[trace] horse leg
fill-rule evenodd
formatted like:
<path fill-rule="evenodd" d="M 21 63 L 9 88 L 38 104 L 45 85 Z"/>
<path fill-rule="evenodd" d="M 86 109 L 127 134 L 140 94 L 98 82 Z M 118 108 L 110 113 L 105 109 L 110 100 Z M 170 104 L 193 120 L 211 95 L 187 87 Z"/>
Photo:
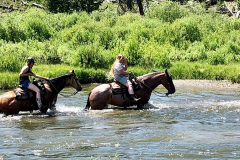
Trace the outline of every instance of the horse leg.
<path fill-rule="evenodd" d="M 144 105 L 145 104 L 141 103 L 141 99 L 138 103 L 137 101 L 137 109 L 142 110 Z"/>
<path fill-rule="evenodd" d="M 55 112 L 56 110 L 56 105 L 54 104 L 56 104 L 55 100 L 52 104 L 51 103 L 49 108 L 53 111 Z"/>
<path fill-rule="evenodd" d="M 40 108 L 40 112 L 44 114 L 46 114 L 46 113 L 48 109 L 48 107 L 47 106 L 43 106 Z"/>

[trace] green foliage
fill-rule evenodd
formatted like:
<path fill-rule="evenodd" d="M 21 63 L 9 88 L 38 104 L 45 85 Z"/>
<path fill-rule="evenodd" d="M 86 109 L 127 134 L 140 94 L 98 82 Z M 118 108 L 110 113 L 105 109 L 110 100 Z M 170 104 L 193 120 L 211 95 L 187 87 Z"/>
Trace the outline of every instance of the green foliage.
<path fill-rule="evenodd" d="M 159 5 L 153 10 L 149 10 L 149 12 L 147 12 L 147 16 L 149 16 L 151 18 L 159 18 L 157 19 L 161 20 L 165 22 L 169 22 L 171 23 L 173 22 L 177 19 L 183 18 L 189 14 L 186 9 L 182 6 L 177 4 L 177 3 L 169 1 L 167 1 L 164 3 Z"/>
<path fill-rule="evenodd" d="M 198 41 L 196 41 L 190 45 L 186 52 L 186 54 L 185 59 L 191 62 L 198 61 L 206 60 L 207 58 L 206 50 L 204 45 L 202 45 L 204 44 Z"/>
<path fill-rule="evenodd" d="M 230 80 L 234 82 L 239 82 L 239 75 L 240 69 L 237 64 L 229 65 L 211 65 L 206 63 L 202 63 L 194 62 L 195 63 L 187 62 L 178 62 L 173 65 L 173 67 L 168 71 L 173 75 L 173 79 L 200 79 L 219 80 Z"/>
<path fill-rule="evenodd" d="M 24 56 L 26 56 L 27 49 L 25 48 L 20 44 L 6 43 L 3 42 L 3 45 L 0 46 L 0 71 L 7 71 L 16 72 L 20 71 L 21 67 L 23 66 L 25 61 Z"/>
<path fill-rule="evenodd" d="M 0 83 L 0 89 L 7 89 L 17 87 L 19 84 L 19 74 L 14 72 L 10 72 L 6 71 L 8 72 L 0 72 L 0 78 L 1 76 Z"/>
<path fill-rule="evenodd" d="M 53 76 L 55 72 L 59 73 L 66 68 L 79 68 L 86 71 L 78 71 L 78 74 L 84 83 L 95 82 L 106 82 L 112 80 L 108 73 L 113 62 L 120 53 L 124 54 L 129 60 L 129 70 L 136 74 L 140 75 L 155 70 L 164 70 L 168 68 L 176 78 L 195 78 L 218 79 L 229 79 L 236 82 L 240 81 L 237 76 L 232 73 L 240 61 L 240 20 L 222 16 L 213 12 L 209 13 L 205 13 L 205 8 L 200 4 L 196 4 L 180 5 L 174 2 L 164 1 L 157 5 L 154 3 L 150 3 L 150 9 L 147 10 L 145 16 L 129 13 L 119 16 L 115 5 L 110 5 L 107 9 L 99 11 L 96 10 L 89 14 L 85 11 L 79 12 L 71 10 L 71 14 L 63 13 L 58 13 L 54 14 L 46 10 L 40 10 L 36 8 L 31 8 L 22 12 L 14 12 L 0 15 L 0 73 L 14 72 L 14 75 L 18 73 L 25 62 L 26 58 L 30 56 L 36 58 L 37 64 L 48 65 L 52 67 L 47 69 L 47 76 Z M 229 68 L 222 70 L 226 66 L 232 66 L 234 69 Z M 59 69 L 52 66 L 53 64 L 59 67 Z M 105 4 L 100 8 L 107 8 Z M 46 73 L 45 69 L 39 72 Z"/>
<path fill-rule="evenodd" d="M 18 12 L 11 14 L 6 15 L 8 16 L 2 17 L 0 16 L 1 21 L 0 26 L 0 38 L 4 40 L 9 41 L 16 42 L 16 43 L 21 41 L 22 40 L 26 40 L 27 36 L 23 27 L 23 25 L 21 25 L 21 19 L 19 15 L 17 15 Z M 15 20 L 16 18 L 16 22 Z"/>

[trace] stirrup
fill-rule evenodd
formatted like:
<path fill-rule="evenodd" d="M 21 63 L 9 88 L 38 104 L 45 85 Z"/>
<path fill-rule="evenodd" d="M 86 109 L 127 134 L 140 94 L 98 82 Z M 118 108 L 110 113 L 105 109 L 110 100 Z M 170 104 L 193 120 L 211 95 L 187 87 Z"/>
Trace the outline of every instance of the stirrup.
<path fill-rule="evenodd" d="M 131 96 L 130 94 L 130 99 L 134 101 L 134 102 L 138 102 L 141 98 L 137 98 L 136 95 L 132 94 Z"/>
<path fill-rule="evenodd" d="M 142 99 L 140 98 L 135 97 L 134 100 L 134 102 L 137 102 Z"/>

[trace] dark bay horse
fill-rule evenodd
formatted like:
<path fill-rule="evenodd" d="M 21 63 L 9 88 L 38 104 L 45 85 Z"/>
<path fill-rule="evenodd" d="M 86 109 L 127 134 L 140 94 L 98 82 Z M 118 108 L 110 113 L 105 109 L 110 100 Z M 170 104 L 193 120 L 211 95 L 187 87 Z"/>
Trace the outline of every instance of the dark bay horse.
<path fill-rule="evenodd" d="M 73 70 L 68 73 L 55 78 L 53 78 L 47 81 L 43 80 L 43 84 L 46 89 L 46 94 L 42 97 L 42 101 L 43 109 L 41 109 L 41 113 L 46 113 L 48 109 L 54 107 L 57 100 L 57 97 L 60 92 L 64 87 L 69 86 L 73 87 L 77 90 L 75 93 L 82 90 L 82 88 L 78 79 L 76 75 Z M 6 115 L 18 114 L 21 111 L 28 111 L 32 112 L 34 110 L 39 109 L 35 107 L 38 106 L 32 102 L 28 99 L 24 100 L 17 100 L 16 95 L 14 91 L 9 91 L 0 96 L 0 111 L 1 111 Z"/>
<path fill-rule="evenodd" d="M 142 76 L 136 77 L 140 85 L 139 84 L 139 89 L 134 91 L 138 98 L 142 98 L 138 102 L 134 102 L 130 100 L 126 93 L 124 96 L 125 98 L 125 104 L 127 104 L 127 106 L 137 105 L 137 109 L 142 109 L 144 105 L 144 104 L 148 103 L 149 100 L 152 92 L 158 85 L 162 84 L 168 91 L 165 95 L 172 94 L 175 92 L 175 87 L 172 80 L 171 74 L 169 74 L 166 68 L 165 72 L 156 72 L 147 74 Z M 124 101 L 121 94 L 113 94 L 112 88 L 117 85 L 114 81 L 113 83 L 100 85 L 93 89 L 89 94 L 88 100 L 85 109 L 89 109 L 94 110 L 100 110 L 104 108 L 107 104 L 111 104 L 117 106 L 123 107 L 127 108 L 124 105 Z"/>

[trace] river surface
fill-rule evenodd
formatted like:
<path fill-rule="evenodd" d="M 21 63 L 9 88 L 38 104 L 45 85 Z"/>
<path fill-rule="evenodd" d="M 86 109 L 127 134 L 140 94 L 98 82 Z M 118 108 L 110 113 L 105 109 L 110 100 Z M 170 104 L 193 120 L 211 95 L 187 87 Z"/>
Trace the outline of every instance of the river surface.
<path fill-rule="evenodd" d="M 108 109 L 97 111 L 83 111 L 86 104 L 89 91 L 99 84 L 82 85 L 83 90 L 74 96 L 66 98 L 59 95 L 56 107 L 57 111 L 54 114 L 49 110 L 46 115 L 40 115 L 36 113 L 20 112 L 19 115 L 4 117 L 0 113 L 0 160 L 15 159 L 71 159 L 81 160 L 100 159 L 104 160 L 113 159 L 117 155 L 122 160 L 131 160 L 192 159 L 240 159 L 240 95 L 240 87 L 227 84 L 211 85 L 217 82 L 179 81 L 174 81 L 176 89 L 176 93 L 167 97 L 163 94 L 167 91 L 160 85 L 152 95 L 149 104 L 145 105 L 144 110 L 124 110 Z M 65 88 L 61 93 L 66 94 L 74 92 L 73 88 Z M 0 90 L 0 95 L 7 91 Z"/>

